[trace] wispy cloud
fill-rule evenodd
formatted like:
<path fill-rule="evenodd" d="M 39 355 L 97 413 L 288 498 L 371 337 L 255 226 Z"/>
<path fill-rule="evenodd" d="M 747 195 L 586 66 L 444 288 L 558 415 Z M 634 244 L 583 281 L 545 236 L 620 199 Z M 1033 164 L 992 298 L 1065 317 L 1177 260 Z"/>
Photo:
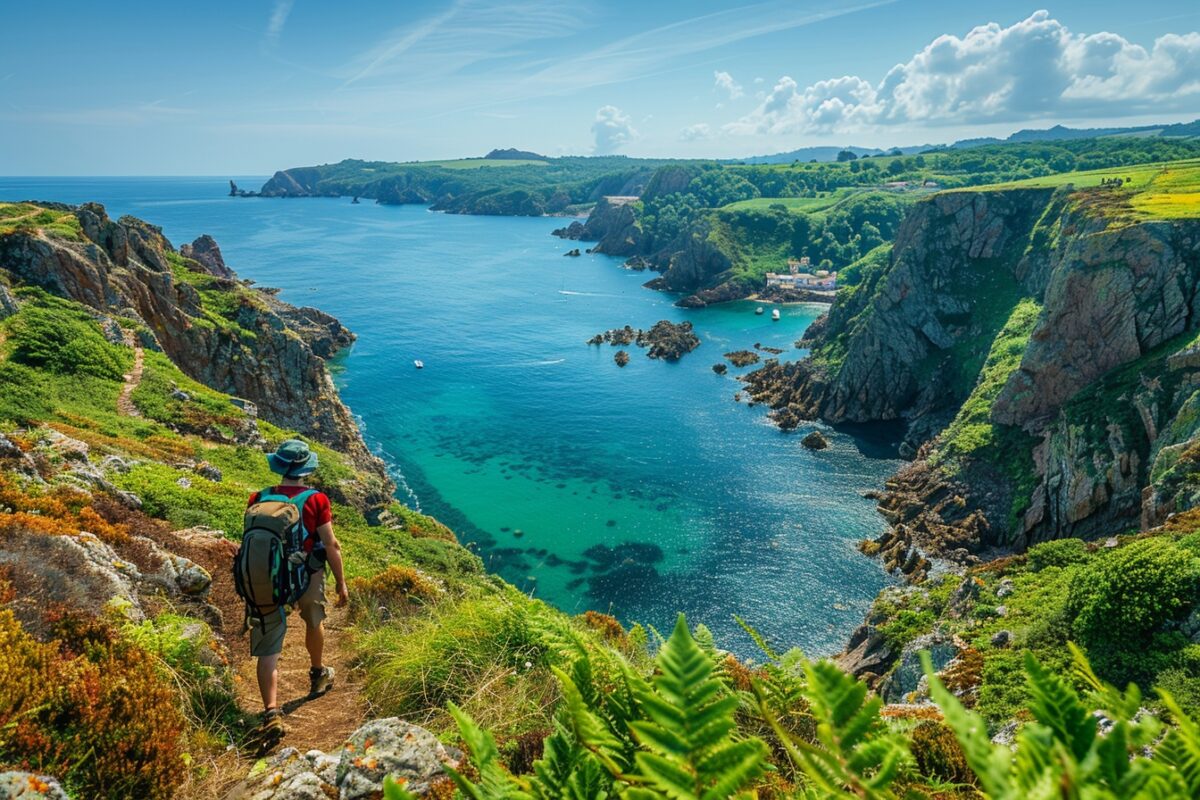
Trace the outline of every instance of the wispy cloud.
<path fill-rule="evenodd" d="M 294 6 L 294 0 L 275 0 L 269 20 L 265 35 L 268 42 L 272 44 L 277 42 L 284 28 Z"/>
<path fill-rule="evenodd" d="M 586 9 L 573 3 L 556 3 L 539 0 L 456 0 L 447 10 L 412 21 L 392 30 L 364 53 L 339 69 L 344 78 L 343 88 L 371 79 L 386 80 L 399 74 L 407 77 L 452 74 L 479 62 L 525 56 L 524 45 L 531 42 L 548 39 L 575 32 L 586 21 Z"/>

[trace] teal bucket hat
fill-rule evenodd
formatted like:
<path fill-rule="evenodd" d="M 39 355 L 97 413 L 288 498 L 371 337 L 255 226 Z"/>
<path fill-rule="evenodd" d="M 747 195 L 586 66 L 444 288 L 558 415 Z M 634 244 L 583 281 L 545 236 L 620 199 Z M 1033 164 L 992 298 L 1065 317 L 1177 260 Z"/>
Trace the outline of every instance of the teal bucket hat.
<path fill-rule="evenodd" d="M 292 439 L 281 443 L 275 452 L 267 456 L 268 465 L 272 471 L 285 477 L 298 478 L 312 473 L 318 466 L 318 455 L 310 449 L 307 443 L 300 440 Z"/>

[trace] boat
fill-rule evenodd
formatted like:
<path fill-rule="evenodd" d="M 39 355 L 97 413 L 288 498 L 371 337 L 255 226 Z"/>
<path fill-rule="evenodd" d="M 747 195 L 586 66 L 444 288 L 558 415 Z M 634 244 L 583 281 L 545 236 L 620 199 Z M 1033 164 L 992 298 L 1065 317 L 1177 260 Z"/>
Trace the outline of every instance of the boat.
<path fill-rule="evenodd" d="M 758 306 L 755 310 L 755 314 L 757 315 L 761 315 L 764 313 L 764 309 L 762 306 Z"/>
<path fill-rule="evenodd" d="M 418 359 L 413 362 L 416 369 L 423 369 L 424 365 L 422 361 Z"/>
<path fill-rule="evenodd" d="M 781 316 L 779 309 L 773 309 L 771 314 L 772 320 L 776 321 L 780 320 Z"/>

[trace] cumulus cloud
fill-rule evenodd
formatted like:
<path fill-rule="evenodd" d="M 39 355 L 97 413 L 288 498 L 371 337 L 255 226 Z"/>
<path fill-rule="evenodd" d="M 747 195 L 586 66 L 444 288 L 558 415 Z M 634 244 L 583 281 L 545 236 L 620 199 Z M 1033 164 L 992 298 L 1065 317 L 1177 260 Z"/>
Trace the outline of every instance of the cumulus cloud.
<path fill-rule="evenodd" d="M 734 79 L 730 73 L 725 71 L 714 71 L 715 87 L 728 93 L 729 99 L 734 100 L 740 98 L 744 94 L 742 86 L 736 83 Z"/>
<path fill-rule="evenodd" d="M 681 141 L 696 141 L 706 139 L 711 135 L 711 129 L 709 124 L 705 123 L 698 123 L 682 128 L 679 137 Z"/>
<path fill-rule="evenodd" d="M 639 136 L 630 117 L 615 106 L 607 105 L 598 109 L 591 129 L 594 139 L 594 153 L 599 154 L 612 154 Z"/>
<path fill-rule="evenodd" d="M 868 125 L 910 122 L 974 123 L 1007 121 L 1054 115 L 1074 117 L 1101 116 L 1115 117 L 1191 110 L 1200 98 L 1200 33 L 1170 34 L 1158 38 L 1149 50 L 1114 33 L 1076 34 L 1042 10 L 1007 28 L 995 23 L 975 27 L 963 37 L 942 34 L 906 62 L 895 66 L 876 84 L 856 75 L 829 79 L 803 87 L 785 75 L 751 113 L 725 127 L 731 133 L 770 134 L 856 130 Z"/>

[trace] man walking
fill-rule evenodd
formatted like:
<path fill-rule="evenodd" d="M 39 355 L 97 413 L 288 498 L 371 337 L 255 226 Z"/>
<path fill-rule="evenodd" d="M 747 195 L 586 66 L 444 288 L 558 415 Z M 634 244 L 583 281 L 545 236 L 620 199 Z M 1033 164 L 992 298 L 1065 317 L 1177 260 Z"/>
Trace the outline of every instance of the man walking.
<path fill-rule="evenodd" d="M 281 477 L 279 484 L 255 493 L 250 497 L 248 506 L 271 500 L 301 503 L 302 547 L 313 570 L 308 587 L 295 605 L 306 627 L 305 643 L 310 659 L 310 698 L 329 692 L 333 685 L 334 669 L 323 664 L 324 622 L 326 615 L 325 579 L 326 565 L 332 570 L 339 608 L 349 601 L 339 543 L 333 531 L 330 500 L 323 492 L 309 487 L 302 480 L 318 467 L 318 457 L 304 441 L 288 439 L 266 458 L 270 469 Z M 278 700 L 278 664 L 287 627 L 286 609 L 251 620 L 251 655 L 257 658 L 257 679 L 264 707 L 262 737 L 267 747 L 278 741 L 286 733 Z"/>

